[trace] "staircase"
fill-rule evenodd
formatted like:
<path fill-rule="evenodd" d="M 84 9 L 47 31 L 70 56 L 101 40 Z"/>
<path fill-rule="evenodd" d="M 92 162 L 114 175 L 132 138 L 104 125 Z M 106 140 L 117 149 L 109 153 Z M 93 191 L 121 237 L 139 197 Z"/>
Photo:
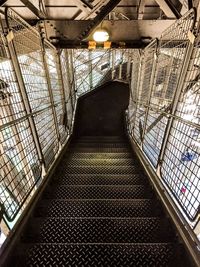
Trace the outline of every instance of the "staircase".
<path fill-rule="evenodd" d="M 84 266 L 88 267 L 101 266 L 160 266 L 185 266 L 190 266 L 186 258 L 186 253 L 180 244 L 174 231 L 151 187 L 137 159 L 131 150 L 128 141 L 124 136 L 84 136 L 72 141 L 53 177 L 43 194 L 32 215 L 21 238 L 18 248 L 12 256 L 10 266 L 14 267 L 33 266 Z"/>

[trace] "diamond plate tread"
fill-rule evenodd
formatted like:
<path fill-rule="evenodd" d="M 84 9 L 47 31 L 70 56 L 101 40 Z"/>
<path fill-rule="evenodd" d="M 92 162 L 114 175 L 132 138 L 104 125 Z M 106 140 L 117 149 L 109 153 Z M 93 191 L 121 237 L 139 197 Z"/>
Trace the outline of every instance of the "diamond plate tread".
<path fill-rule="evenodd" d="M 69 147 L 68 151 L 77 152 L 82 153 L 80 152 L 87 153 L 92 152 L 96 153 L 100 152 L 99 153 L 103 152 L 101 153 L 114 153 L 131 152 L 130 148 L 129 147 L 117 148 L 115 146 L 115 148 L 94 147 Z"/>
<path fill-rule="evenodd" d="M 23 238 L 23 242 L 53 243 L 146 243 L 167 242 L 172 241 L 172 232 L 168 224 L 162 222 L 160 218 L 95 218 L 47 218 L 43 219 L 32 219 L 28 225 L 27 230 Z"/>
<path fill-rule="evenodd" d="M 127 148 L 129 147 L 128 144 L 123 142 L 124 143 L 104 143 L 96 142 L 98 143 L 90 142 L 77 142 L 75 143 L 73 145 L 73 143 L 69 146 L 72 148 L 82 147 L 85 148 L 94 148 L 92 147 L 97 148 Z"/>
<path fill-rule="evenodd" d="M 134 160 L 132 159 L 90 159 L 84 158 L 86 159 L 69 159 L 66 163 L 66 165 L 71 166 L 79 166 L 83 165 L 98 166 L 130 166 L 135 165 L 139 166 L 138 162 L 134 162 Z"/>
<path fill-rule="evenodd" d="M 128 143 L 128 140 L 124 138 L 106 138 L 108 139 L 104 138 L 105 139 L 99 138 L 80 138 L 76 140 L 72 140 L 72 144 L 79 143 L 109 143 L 107 144 L 112 143 Z"/>
<path fill-rule="evenodd" d="M 141 171 L 141 167 L 135 166 L 89 166 L 91 165 L 85 166 L 73 166 L 75 167 L 69 166 L 64 165 L 66 164 L 60 164 L 58 173 L 59 172 L 67 174 L 101 174 L 110 175 L 117 174 L 115 175 L 126 174 L 133 174 L 138 173 L 138 175 Z"/>
<path fill-rule="evenodd" d="M 149 243 L 151 244 L 31 244 L 27 247 L 26 245 L 21 251 L 21 255 L 17 257 L 10 267 L 48 267 L 64 267 L 68 266 L 73 267 L 128 267 L 132 266 L 135 267 L 163 267 L 186 266 L 184 265 L 177 265 L 175 262 L 178 256 L 176 252 L 176 249 L 173 243 L 160 243 L 156 244 Z M 26 258 L 22 253 L 27 249 L 27 254 Z"/>
<path fill-rule="evenodd" d="M 56 188 L 50 188 L 44 192 L 43 197 L 49 199 L 53 198 L 62 199 L 125 199 L 144 198 L 148 198 L 152 197 L 153 193 L 147 187 L 142 185 L 126 186 L 107 185 L 101 186 L 67 186 L 61 185 L 63 186 L 59 186 Z"/>
<path fill-rule="evenodd" d="M 91 153 L 86 153 L 82 152 L 84 153 L 66 153 L 63 158 L 63 159 L 67 158 L 74 159 L 133 159 L 133 154 L 131 153 Z"/>
<path fill-rule="evenodd" d="M 147 179 L 141 174 L 117 175 L 111 175 L 91 174 L 70 174 L 66 175 L 64 174 L 60 174 L 62 175 L 58 175 L 54 176 L 51 182 L 52 183 L 68 185 L 129 185 L 127 184 L 134 185 L 141 185 L 147 183 Z"/>
<path fill-rule="evenodd" d="M 162 210 L 159 204 L 155 200 L 147 199 L 135 199 L 133 200 L 43 200 L 38 206 L 35 211 L 34 215 L 39 217 L 43 216 L 54 217 L 62 217 L 60 216 L 69 217 L 147 217 L 162 216 Z"/>
<path fill-rule="evenodd" d="M 123 141 L 128 139 L 127 138 L 126 136 L 80 136 L 82 137 L 78 137 L 75 141 L 85 140 L 89 140 L 93 141 L 97 140 L 98 141 L 110 141 L 114 142 L 120 140 L 120 141 L 123 140 Z"/>

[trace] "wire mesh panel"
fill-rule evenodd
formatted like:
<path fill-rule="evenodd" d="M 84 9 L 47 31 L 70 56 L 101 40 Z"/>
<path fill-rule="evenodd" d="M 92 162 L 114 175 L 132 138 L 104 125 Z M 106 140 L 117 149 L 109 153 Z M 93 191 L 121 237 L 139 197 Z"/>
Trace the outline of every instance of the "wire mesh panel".
<path fill-rule="evenodd" d="M 144 150 L 146 154 L 154 166 L 157 166 L 158 159 L 162 144 L 168 119 L 164 114 L 165 114 L 171 110 L 171 105 L 175 93 L 185 57 L 187 52 L 187 48 L 189 43 L 188 32 L 193 29 L 195 13 L 193 9 L 184 16 L 173 24 L 161 35 L 161 39 L 159 45 L 158 52 L 158 56 L 156 68 L 156 73 L 154 81 L 153 88 L 150 100 L 150 107 L 147 118 L 146 133 L 144 140 Z"/>
<path fill-rule="evenodd" d="M 24 82 L 31 109 L 31 111 L 35 113 L 34 119 L 46 165 L 47 168 L 53 162 L 56 153 L 58 149 L 58 143 L 54 121 L 51 103 L 47 84 L 46 75 L 44 68 L 42 55 L 41 42 L 39 33 L 31 27 L 24 21 L 13 11 L 9 9 L 8 17 L 9 27 L 12 31 L 14 36 L 13 41 Z"/>
<path fill-rule="evenodd" d="M 80 95 L 87 92 L 92 90 L 97 87 L 105 83 L 114 79 L 118 79 L 122 80 L 126 79 L 127 75 L 127 69 L 129 58 L 130 58 L 131 50 L 122 50 L 110 49 L 108 50 L 98 49 L 94 51 L 90 51 L 86 49 L 79 49 L 74 51 L 74 62 L 76 78 L 76 86 L 77 94 Z"/>
<path fill-rule="evenodd" d="M 157 41 L 155 40 L 147 46 L 144 51 L 142 56 L 141 63 L 142 63 L 141 67 L 141 71 L 140 82 L 137 93 L 137 108 L 135 116 L 135 120 L 134 135 L 138 143 L 142 142 L 145 125 L 146 114 L 147 110 L 147 104 L 149 103 L 149 99 L 151 94 L 151 83 L 154 73 L 154 68 L 157 45 Z"/>
<path fill-rule="evenodd" d="M 75 57 L 74 62 L 76 77 L 76 86 L 77 94 L 80 95 L 89 91 L 95 88 L 107 80 L 107 75 L 111 65 L 110 62 L 110 54 L 109 50 L 105 50 L 99 49 L 94 51 L 90 51 L 85 49 L 78 49 L 80 50 L 75 50 Z M 111 72 L 110 74 L 110 80 L 111 78 Z"/>
<path fill-rule="evenodd" d="M 62 88 L 62 83 L 58 55 L 56 50 L 49 42 L 45 41 L 44 42 L 45 56 L 47 63 L 47 65 L 49 76 L 50 81 L 51 89 L 53 96 L 54 105 L 55 105 L 56 116 L 60 138 L 61 144 L 62 142 L 63 144 L 66 139 L 67 135 L 67 133 L 65 125 L 65 101 L 64 88 Z"/>
<path fill-rule="evenodd" d="M 131 76 L 130 93 L 130 97 L 128 111 L 129 127 L 129 131 L 133 136 L 133 130 L 135 126 L 135 118 L 137 106 L 137 93 L 140 77 L 140 63 L 141 63 L 140 59 L 140 55 L 138 50 L 133 50 L 132 55 L 132 69 Z"/>
<path fill-rule="evenodd" d="M 67 59 L 66 51 L 63 50 L 61 53 L 60 57 L 61 61 L 61 66 L 63 77 L 63 81 L 65 97 L 66 112 L 67 118 L 67 126 L 69 130 L 71 127 L 72 120 L 73 114 L 73 105 L 71 97 L 72 92 L 71 89 L 72 89 L 70 83 L 69 70 L 67 66 L 67 62 L 68 58 Z"/>
<path fill-rule="evenodd" d="M 200 41 L 196 40 L 187 73 L 184 79 L 184 83 L 181 97 L 180 97 L 175 116 L 170 133 L 163 160 L 161 171 L 163 180 L 178 201 L 187 216 L 193 221 L 199 212 L 200 204 L 200 70 Z"/>
<path fill-rule="evenodd" d="M 2 205 L 3 203 L 5 210 L 5 214 L 8 220 L 12 221 L 23 206 L 27 199 L 36 188 L 41 176 L 41 167 L 27 116 L 25 110 L 21 94 L 16 77 L 7 48 L 7 44 L 6 41 L 2 35 L 0 35 L 0 151 L 1 155 L 0 168 L 0 200 Z"/>

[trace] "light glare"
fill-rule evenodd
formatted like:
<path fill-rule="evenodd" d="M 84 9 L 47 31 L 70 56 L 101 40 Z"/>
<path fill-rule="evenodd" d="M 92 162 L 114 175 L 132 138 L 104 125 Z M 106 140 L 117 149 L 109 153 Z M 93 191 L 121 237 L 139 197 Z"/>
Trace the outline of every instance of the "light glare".
<path fill-rule="evenodd" d="M 97 42 L 104 42 L 108 40 L 109 39 L 109 35 L 107 31 L 103 30 L 97 30 L 93 35 L 93 39 Z"/>

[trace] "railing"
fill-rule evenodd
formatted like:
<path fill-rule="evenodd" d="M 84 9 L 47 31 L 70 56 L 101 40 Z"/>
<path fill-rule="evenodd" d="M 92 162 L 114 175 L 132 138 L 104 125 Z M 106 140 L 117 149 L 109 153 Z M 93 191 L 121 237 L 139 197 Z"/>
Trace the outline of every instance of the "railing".
<path fill-rule="evenodd" d="M 32 27 L 28 24 L 11 9 L 7 9 L 5 16 L 2 20 L 2 26 L 0 36 L 0 151 L 1 155 L 0 168 L 0 198 L 1 208 L 0 213 L 3 218 L 2 224 L 6 224 L 8 228 L 12 227 L 14 221 L 22 212 L 47 175 L 67 141 L 72 131 L 72 127 L 76 102 L 76 98 L 74 93 L 72 52 L 71 50 L 59 51 L 46 40 L 42 38 L 38 29 Z"/>
<path fill-rule="evenodd" d="M 105 50 L 100 49 L 98 50 L 93 50 L 79 49 L 74 51 L 74 65 L 75 69 L 74 69 L 76 80 L 76 91 L 78 96 L 84 94 L 109 81 L 115 80 L 117 79 L 122 81 L 126 81 L 130 72 L 131 50 L 117 50 L 113 49 Z"/>
<path fill-rule="evenodd" d="M 152 41 L 141 53 L 134 52 L 134 59 L 132 63 L 131 90 L 129 107 L 127 113 L 127 120 L 128 130 L 131 137 L 135 142 L 141 152 L 149 162 L 152 168 L 168 194 L 173 201 L 178 213 L 183 215 L 185 221 L 184 225 L 189 225 L 190 233 L 195 242 L 199 245 L 198 238 L 200 239 L 200 226 L 199 222 L 200 214 L 200 71 L 200 48 L 199 29 L 195 29 L 195 11 L 191 9 L 188 13 L 164 31 L 159 41 L 157 40 Z"/>
<path fill-rule="evenodd" d="M 58 157 L 72 132 L 77 97 L 92 90 L 108 81 L 117 80 L 130 82 L 131 90 L 127 119 L 129 134 L 149 162 L 152 168 L 168 194 L 174 202 L 177 210 L 183 215 L 193 234 L 193 238 L 198 243 L 200 232 L 200 111 L 200 48 L 199 29 L 195 29 L 195 13 L 193 9 L 163 33 L 160 40 L 153 40 L 143 51 L 135 50 L 97 50 L 93 51 L 83 50 L 57 50 L 46 40 L 42 38 L 38 29 L 30 26 L 11 9 L 7 9 L 0 36 L 0 150 L 1 154 L 0 171 L 0 219 L 3 215 L 3 222 L 10 228 L 14 221 L 20 215 L 42 183 Z"/>

